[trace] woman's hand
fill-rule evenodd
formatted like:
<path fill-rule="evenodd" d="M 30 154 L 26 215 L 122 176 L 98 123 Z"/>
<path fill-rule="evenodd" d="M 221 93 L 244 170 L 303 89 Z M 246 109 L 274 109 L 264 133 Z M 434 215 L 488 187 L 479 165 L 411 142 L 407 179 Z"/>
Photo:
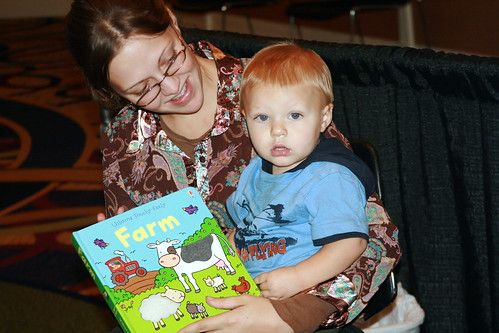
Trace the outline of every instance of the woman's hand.
<path fill-rule="evenodd" d="M 187 326 L 178 332 L 181 333 L 210 332 L 231 333 L 235 332 L 242 333 L 256 333 L 260 332 L 289 333 L 293 332 L 290 326 L 282 320 L 273 307 L 270 301 L 267 298 L 247 295 L 222 298 L 217 298 L 207 297 L 208 304 L 216 308 L 232 310 L 221 314 L 203 319 Z"/>
<path fill-rule="evenodd" d="M 105 220 L 105 214 L 103 213 L 98 213 L 97 216 L 97 221 L 100 222 L 104 220 Z"/>
<path fill-rule="evenodd" d="M 105 214 L 103 213 L 98 213 L 97 216 L 97 221 L 100 222 L 104 220 L 105 220 Z M 124 212 L 125 211 L 125 207 L 124 206 L 120 206 L 118 209 L 117 214 L 120 214 Z"/>

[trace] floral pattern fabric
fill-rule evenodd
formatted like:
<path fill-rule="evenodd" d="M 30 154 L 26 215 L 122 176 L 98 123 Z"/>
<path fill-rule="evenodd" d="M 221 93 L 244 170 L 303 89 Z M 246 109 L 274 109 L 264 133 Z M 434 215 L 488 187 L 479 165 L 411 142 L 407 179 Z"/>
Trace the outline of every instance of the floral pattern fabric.
<path fill-rule="evenodd" d="M 104 188 L 107 216 L 114 216 L 121 205 L 129 209 L 188 186 L 193 186 L 197 188 L 212 211 L 223 226 L 229 221 L 224 208 L 226 198 L 234 191 L 240 174 L 252 156 L 251 144 L 239 110 L 239 85 L 243 67 L 241 61 L 226 55 L 207 42 L 200 42 L 193 48 L 197 54 L 215 60 L 218 72 L 218 101 L 214 125 L 211 131 L 195 146 L 193 159 L 186 155 L 167 135 L 161 124 L 158 115 L 147 111 L 128 106 L 119 111 L 105 131 L 102 141 Z"/>
<path fill-rule="evenodd" d="M 193 51 L 203 57 L 215 60 L 218 72 L 217 110 L 212 130 L 195 146 L 193 159 L 184 153 L 167 135 L 161 124 L 159 117 L 153 113 L 128 106 L 119 111 L 105 130 L 102 140 L 104 193 L 106 216 L 116 215 L 119 207 L 130 209 L 188 186 L 193 186 L 198 189 L 213 214 L 223 227 L 232 225 L 225 209 L 225 201 L 235 189 L 242 171 L 249 162 L 254 153 L 239 107 L 239 90 L 244 59 L 237 59 L 225 54 L 209 43 L 201 41 L 192 47 Z M 352 320 L 365 306 L 367 302 L 396 264 L 400 256 L 396 229 L 389 219 L 381 203 L 374 195 L 368 202 L 369 231 L 371 238 L 367 249 L 361 258 L 348 270 L 331 281 L 319 285 L 308 292 L 321 298 L 335 305 L 340 311 L 332 315 L 324 324 L 328 326 L 340 326 Z M 336 137 L 349 147 L 348 140 L 336 129 L 334 122 L 328 129 L 326 135 Z"/>

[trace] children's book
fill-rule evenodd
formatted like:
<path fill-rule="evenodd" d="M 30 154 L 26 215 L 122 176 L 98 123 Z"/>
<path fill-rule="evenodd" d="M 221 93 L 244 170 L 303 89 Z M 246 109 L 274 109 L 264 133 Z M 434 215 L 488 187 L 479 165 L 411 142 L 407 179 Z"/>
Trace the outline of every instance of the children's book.
<path fill-rule="evenodd" d="M 73 244 L 121 326 L 125 332 L 176 332 L 183 327 L 193 322 L 226 311 L 210 307 L 206 302 L 206 296 L 223 297 L 245 294 L 260 295 L 259 290 L 195 188 L 188 187 L 73 233 Z"/>

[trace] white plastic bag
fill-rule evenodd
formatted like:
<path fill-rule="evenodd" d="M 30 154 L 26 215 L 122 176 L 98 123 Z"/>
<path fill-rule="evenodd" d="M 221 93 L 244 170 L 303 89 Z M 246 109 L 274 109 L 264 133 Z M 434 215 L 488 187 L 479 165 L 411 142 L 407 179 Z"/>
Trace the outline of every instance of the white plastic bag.
<path fill-rule="evenodd" d="M 410 294 L 403 288 L 400 282 L 397 285 L 397 296 L 393 304 L 371 318 L 361 324 L 356 323 L 356 325 L 366 333 L 419 333 L 419 326 L 423 323 L 425 315 L 423 310 L 416 300 L 414 296 Z"/>

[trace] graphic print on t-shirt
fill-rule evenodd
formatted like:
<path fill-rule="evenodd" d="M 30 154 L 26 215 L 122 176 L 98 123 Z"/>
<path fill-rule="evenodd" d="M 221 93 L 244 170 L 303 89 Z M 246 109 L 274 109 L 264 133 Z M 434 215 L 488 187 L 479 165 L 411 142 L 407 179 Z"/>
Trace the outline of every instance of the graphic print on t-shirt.
<path fill-rule="evenodd" d="M 282 215 L 282 213 L 284 209 L 284 205 L 282 204 L 278 204 L 274 205 L 270 204 L 263 211 L 268 212 L 266 213 L 270 216 L 269 217 L 268 221 L 271 221 L 279 225 L 288 224 L 286 223 L 290 223 L 293 221 L 287 220 L 283 220 Z"/>
<path fill-rule="evenodd" d="M 251 260 L 264 260 L 275 255 L 282 255 L 286 253 L 286 247 L 296 244 L 297 239 L 289 237 L 268 237 L 268 234 L 260 228 L 256 226 L 258 220 L 268 222 L 279 226 L 283 226 L 293 222 L 283 218 L 284 204 L 269 204 L 264 208 L 259 216 L 256 217 L 245 198 L 242 203 L 238 205 L 249 213 L 242 219 L 245 227 L 239 229 L 235 236 L 235 242 L 241 259 L 245 262 Z"/>

